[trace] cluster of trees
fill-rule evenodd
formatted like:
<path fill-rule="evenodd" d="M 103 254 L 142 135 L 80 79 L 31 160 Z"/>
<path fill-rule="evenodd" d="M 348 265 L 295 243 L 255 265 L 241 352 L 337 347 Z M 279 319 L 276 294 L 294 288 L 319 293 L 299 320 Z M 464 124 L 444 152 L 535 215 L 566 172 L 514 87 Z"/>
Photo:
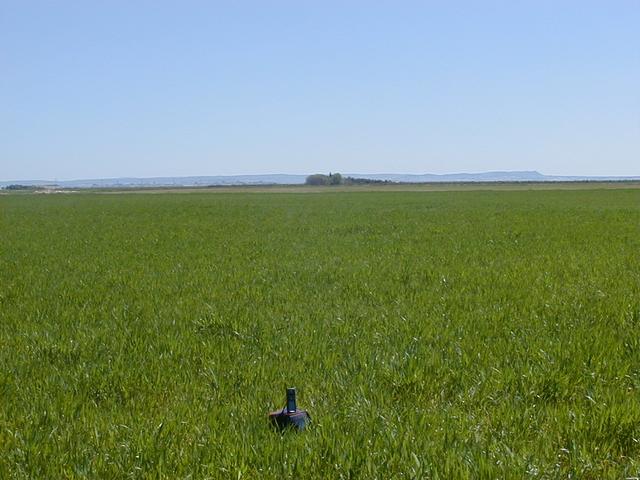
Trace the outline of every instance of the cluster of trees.
<path fill-rule="evenodd" d="M 16 184 L 12 184 L 4 187 L 4 189 L 9 190 L 27 190 L 34 189 L 34 187 L 32 186 Z"/>
<path fill-rule="evenodd" d="M 306 178 L 306 185 L 340 185 L 344 184 L 344 179 L 340 173 L 334 173 L 336 174 L 329 173 L 329 175 L 320 174 L 316 174 L 310 175 Z"/>
<path fill-rule="evenodd" d="M 348 185 L 371 184 L 380 184 L 393 183 L 387 180 L 378 180 L 362 178 L 346 177 L 342 176 L 340 173 L 329 173 L 329 175 L 317 174 L 309 175 L 306 179 L 306 185 Z"/>

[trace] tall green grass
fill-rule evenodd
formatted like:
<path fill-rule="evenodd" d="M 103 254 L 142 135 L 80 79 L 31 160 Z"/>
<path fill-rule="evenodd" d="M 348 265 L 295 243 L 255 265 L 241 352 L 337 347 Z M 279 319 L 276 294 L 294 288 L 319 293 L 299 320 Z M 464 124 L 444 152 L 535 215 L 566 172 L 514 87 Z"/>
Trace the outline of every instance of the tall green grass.
<path fill-rule="evenodd" d="M 0 196 L 0 478 L 617 478 L 640 476 L 640 194 L 639 190 L 592 191 L 275 194 L 104 195 Z M 269 428 L 266 412 L 282 406 L 287 386 L 298 387 L 298 404 L 312 413 L 312 427 L 304 433 L 280 435 Z"/>

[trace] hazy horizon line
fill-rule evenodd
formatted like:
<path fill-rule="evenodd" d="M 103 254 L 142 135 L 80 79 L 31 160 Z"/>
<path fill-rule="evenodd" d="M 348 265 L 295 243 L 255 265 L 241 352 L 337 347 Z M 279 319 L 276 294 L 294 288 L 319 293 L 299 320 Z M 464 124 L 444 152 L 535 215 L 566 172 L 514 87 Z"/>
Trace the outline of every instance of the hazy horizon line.
<path fill-rule="evenodd" d="M 432 173 L 428 172 L 418 173 L 383 171 L 385 172 L 347 172 L 333 171 L 321 172 L 317 171 L 305 173 L 285 173 L 281 172 L 267 173 L 210 174 L 157 175 L 144 176 L 136 175 L 110 176 L 75 177 L 67 178 L 29 178 L 0 180 L 1 183 L 38 182 L 46 182 L 54 184 L 58 182 L 74 182 L 98 180 L 102 181 L 109 180 L 144 180 L 167 179 L 196 178 L 222 178 L 255 177 L 285 176 L 290 177 L 301 177 L 316 174 L 327 174 L 338 173 L 349 176 L 357 175 L 364 176 L 432 176 L 437 177 L 471 175 L 506 174 L 524 174 L 537 175 L 545 177 L 590 178 L 627 178 L 631 179 L 640 178 L 640 174 L 636 175 L 617 174 L 597 175 L 571 174 L 549 174 L 536 170 L 484 170 L 480 171 L 455 171 L 444 173 Z"/>

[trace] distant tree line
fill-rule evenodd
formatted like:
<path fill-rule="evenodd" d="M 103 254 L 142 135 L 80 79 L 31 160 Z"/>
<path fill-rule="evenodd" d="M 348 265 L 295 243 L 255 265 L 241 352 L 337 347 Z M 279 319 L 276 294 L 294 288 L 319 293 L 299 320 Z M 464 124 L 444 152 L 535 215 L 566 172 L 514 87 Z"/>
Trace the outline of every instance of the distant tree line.
<path fill-rule="evenodd" d="M 12 184 L 4 187 L 4 189 L 9 190 L 30 190 L 35 188 L 32 186 L 16 184 Z"/>
<path fill-rule="evenodd" d="M 305 183 L 308 185 L 322 186 L 341 185 L 351 185 L 374 184 L 381 184 L 394 183 L 387 180 L 378 180 L 363 178 L 356 178 L 347 176 L 343 176 L 339 173 L 329 173 L 329 175 L 321 174 L 313 174 L 308 176 Z"/>

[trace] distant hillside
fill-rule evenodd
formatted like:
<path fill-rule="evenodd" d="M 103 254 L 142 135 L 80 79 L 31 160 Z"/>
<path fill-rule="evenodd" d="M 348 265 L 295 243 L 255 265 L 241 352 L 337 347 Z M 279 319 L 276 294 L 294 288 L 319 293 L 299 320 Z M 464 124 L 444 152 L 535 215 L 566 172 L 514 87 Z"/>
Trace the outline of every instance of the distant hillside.
<path fill-rule="evenodd" d="M 367 178 L 379 180 L 388 180 L 397 182 L 410 183 L 452 182 L 497 182 L 530 181 L 546 181 L 552 179 L 536 171 L 523 171 L 505 172 L 499 171 L 497 172 L 465 173 L 445 174 L 347 174 L 350 176 L 361 178 Z"/>
<path fill-rule="evenodd" d="M 210 186 L 233 185 L 267 185 L 276 184 L 281 185 L 294 184 L 304 184 L 306 177 L 305 175 L 271 174 L 267 175 L 208 176 L 168 177 L 134 178 L 130 177 L 116 178 L 69 180 L 65 181 L 35 180 L 0 181 L 0 187 L 15 184 L 37 186 L 56 186 L 64 188 L 106 188 L 129 187 L 160 187 L 183 186 Z"/>
<path fill-rule="evenodd" d="M 40 180 L 26 180 L 0 181 L 0 187 L 5 187 L 9 185 L 52 186 L 63 188 L 108 188 L 203 186 L 242 185 L 299 185 L 305 183 L 306 175 L 270 174 L 264 175 L 204 176 L 176 177 L 130 178 L 91 179 L 62 181 Z M 626 177 L 551 176 L 542 174 L 536 171 L 497 171 L 493 172 L 442 174 L 379 174 L 343 173 L 344 176 L 377 180 L 385 180 L 402 183 L 482 182 L 543 182 L 566 181 L 609 181 L 640 180 L 640 176 Z"/>
<path fill-rule="evenodd" d="M 570 181 L 609 181 L 640 180 L 640 177 L 617 177 L 613 176 L 603 177 L 577 176 L 557 176 L 545 175 L 535 171 L 491 171 L 493 172 L 470 173 L 438 174 L 347 174 L 344 175 L 360 178 L 367 178 L 379 180 L 388 180 L 396 182 L 411 183 L 464 182 L 537 182 Z"/>

